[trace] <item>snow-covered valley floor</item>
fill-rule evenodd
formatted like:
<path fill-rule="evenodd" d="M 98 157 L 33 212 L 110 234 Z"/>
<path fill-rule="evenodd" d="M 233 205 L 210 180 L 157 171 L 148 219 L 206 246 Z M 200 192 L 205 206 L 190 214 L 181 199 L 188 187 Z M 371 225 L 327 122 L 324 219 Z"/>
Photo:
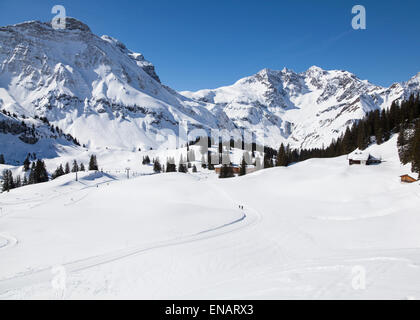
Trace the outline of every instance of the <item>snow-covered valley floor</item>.
<path fill-rule="evenodd" d="M 183 174 L 179 173 L 139 176 L 129 180 L 101 173 L 85 172 L 76 183 L 72 175 L 63 176 L 51 182 L 19 188 L 0 195 L 0 299 L 64 298 L 199 299 L 353 299 L 389 298 L 396 299 L 420 298 L 420 183 L 401 184 L 398 176 L 410 170 L 400 165 L 396 151 L 395 138 L 387 143 L 369 148 L 385 160 L 381 165 L 349 167 L 345 157 L 329 159 L 313 159 L 284 168 L 267 169 L 242 177 L 220 180 L 213 174 Z M 55 266 L 63 266 L 66 273 L 66 289 L 59 297 L 53 283 Z M 365 288 L 353 284 L 364 275 L 366 280 Z"/>

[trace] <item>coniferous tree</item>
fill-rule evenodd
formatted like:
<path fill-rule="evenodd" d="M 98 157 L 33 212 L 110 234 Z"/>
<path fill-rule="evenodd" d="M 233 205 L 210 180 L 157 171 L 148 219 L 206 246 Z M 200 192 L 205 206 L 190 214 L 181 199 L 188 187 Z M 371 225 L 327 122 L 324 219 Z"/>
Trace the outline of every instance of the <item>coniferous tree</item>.
<path fill-rule="evenodd" d="M 152 162 L 151 161 L 148 155 L 147 155 L 144 157 L 143 158 L 142 164 L 144 165 L 148 165 Z"/>
<path fill-rule="evenodd" d="M 361 121 L 357 131 L 357 145 L 359 149 L 364 150 L 368 145 L 368 135 L 367 135 L 365 126 L 364 121 Z"/>
<path fill-rule="evenodd" d="M 197 168 L 195 164 L 194 164 L 192 168 L 192 172 L 195 173 L 197 173 Z"/>
<path fill-rule="evenodd" d="M 242 159 L 239 173 L 239 176 L 243 176 L 246 175 L 246 171 L 247 165 L 245 157 L 245 154 L 244 154 Z"/>
<path fill-rule="evenodd" d="M 81 163 L 80 166 L 80 171 L 84 172 L 85 171 L 85 167 L 83 163 Z"/>
<path fill-rule="evenodd" d="M 99 169 L 98 170 L 98 165 L 96 155 L 91 155 L 89 163 L 89 168 L 88 168 L 91 172 L 91 170 L 98 171 Z"/>
<path fill-rule="evenodd" d="M 35 180 L 35 162 L 32 162 L 32 163 L 29 175 L 28 184 L 32 184 L 36 183 Z"/>
<path fill-rule="evenodd" d="M 13 175 L 11 171 L 12 170 L 5 169 L 7 170 L 3 170 L 3 174 L 2 179 L 3 180 L 2 191 L 9 191 L 14 188 L 14 184 Z"/>
<path fill-rule="evenodd" d="M 23 163 L 23 167 L 25 172 L 26 172 L 30 170 L 30 162 L 29 157 L 26 157 L 26 158 Z"/>
<path fill-rule="evenodd" d="M 75 160 L 73 161 L 72 170 L 70 170 L 74 173 L 79 171 L 79 167 L 77 161 Z"/>
<path fill-rule="evenodd" d="M 70 172 L 70 167 L 68 161 L 65 165 L 65 174 L 69 174 Z"/>
<path fill-rule="evenodd" d="M 65 174 L 64 170 L 61 164 L 57 168 L 52 175 L 52 179 L 55 179 Z"/>
<path fill-rule="evenodd" d="M 408 139 L 406 131 L 402 125 L 400 127 L 400 131 L 398 136 L 397 143 L 398 151 L 401 163 L 403 164 L 407 164 L 411 159 L 412 153 L 410 149 L 412 145 L 411 143 L 411 139 Z"/>
<path fill-rule="evenodd" d="M 162 168 L 158 158 L 157 157 L 154 161 L 153 169 L 155 173 L 160 173 L 162 170 Z"/>
<path fill-rule="evenodd" d="M 279 166 L 285 166 L 287 165 L 286 152 L 283 143 L 282 143 L 280 147 L 278 152 L 277 157 L 276 165 Z"/>
<path fill-rule="evenodd" d="M 176 172 L 176 168 L 175 161 L 173 158 L 168 158 L 167 161 L 166 168 L 166 172 Z"/>
<path fill-rule="evenodd" d="M 265 153 L 263 160 L 264 169 L 265 168 L 271 168 L 273 166 L 272 161 L 272 160 L 269 155 L 266 155 Z"/>
<path fill-rule="evenodd" d="M 188 170 L 186 165 L 184 161 L 183 162 L 183 158 L 181 154 L 180 161 L 178 167 L 178 172 L 183 173 L 188 173 Z"/>
<path fill-rule="evenodd" d="M 39 183 L 46 182 L 49 180 L 47 171 L 45 165 L 44 161 L 43 161 L 39 159 L 36 162 L 35 168 L 34 171 L 34 183 Z"/>
<path fill-rule="evenodd" d="M 17 175 L 15 182 L 15 188 L 18 188 L 22 186 L 21 178 L 20 175 Z"/>
<path fill-rule="evenodd" d="M 0 164 L 5 164 L 5 162 L 4 155 L 2 154 L 0 154 Z"/>

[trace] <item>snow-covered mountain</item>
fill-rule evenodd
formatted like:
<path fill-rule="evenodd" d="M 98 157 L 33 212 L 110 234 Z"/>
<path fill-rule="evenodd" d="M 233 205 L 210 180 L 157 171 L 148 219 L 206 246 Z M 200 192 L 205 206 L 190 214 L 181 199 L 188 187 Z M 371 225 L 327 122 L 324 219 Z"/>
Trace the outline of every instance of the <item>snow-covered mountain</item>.
<path fill-rule="evenodd" d="M 108 36 L 100 37 L 92 33 L 88 26 L 73 18 L 66 18 L 67 28 L 63 30 L 54 30 L 49 23 L 33 21 L 0 28 L 0 109 L 16 115 L 20 122 L 42 117 L 72 136 L 89 149 L 110 147 L 132 150 L 154 148 L 162 143 L 163 128 L 178 133 L 179 125 L 208 130 L 213 129 L 245 129 L 265 137 L 265 144 L 276 147 L 282 142 L 290 143 L 293 147 L 314 147 L 328 144 L 345 130 L 347 126 L 364 116 L 368 111 L 389 106 L 393 100 L 405 98 L 420 89 L 420 74 L 407 82 L 395 84 L 388 88 L 376 86 L 345 71 L 326 71 L 314 66 L 300 74 L 287 69 L 276 71 L 265 69 L 254 75 L 240 80 L 233 85 L 212 90 L 179 93 L 162 84 L 153 65 L 139 53 L 134 53 L 118 40 Z M 0 131 L 0 139 L 8 141 Z M 55 148 L 56 139 L 49 148 Z"/>
<path fill-rule="evenodd" d="M 226 113 L 229 118 L 239 127 L 264 133 L 267 144 L 275 146 L 282 142 L 289 143 L 294 147 L 312 148 L 330 144 L 331 140 L 340 136 L 350 124 L 361 118 L 370 111 L 389 107 L 394 100 L 407 99 L 412 92 L 420 92 L 420 73 L 405 83 L 397 83 L 388 88 L 374 85 L 365 80 L 361 80 L 350 72 L 339 70 L 325 70 L 315 66 L 302 73 L 296 73 L 286 68 L 280 71 L 264 69 L 252 76 L 241 79 L 231 86 L 193 92 L 182 92 L 183 95 L 195 100 L 214 104 Z"/>
<path fill-rule="evenodd" d="M 189 100 L 161 84 L 153 65 L 144 58 L 142 54 L 130 51 L 120 41 L 108 36 L 98 37 L 91 32 L 88 26 L 73 18 L 67 18 L 67 28 L 63 30 L 54 30 L 49 23 L 33 21 L 0 28 L 0 108 L 19 115 L 46 117 L 52 124 L 57 125 L 67 133 L 71 134 L 88 147 L 100 147 L 111 146 L 125 148 L 146 148 L 158 145 L 156 133 L 161 133 L 161 128 L 170 129 L 177 133 L 179 123 L 188 123 L 190 128 L 229 128 L 229 120 L 222 117 L 216 118 L 205 104 Z"/>

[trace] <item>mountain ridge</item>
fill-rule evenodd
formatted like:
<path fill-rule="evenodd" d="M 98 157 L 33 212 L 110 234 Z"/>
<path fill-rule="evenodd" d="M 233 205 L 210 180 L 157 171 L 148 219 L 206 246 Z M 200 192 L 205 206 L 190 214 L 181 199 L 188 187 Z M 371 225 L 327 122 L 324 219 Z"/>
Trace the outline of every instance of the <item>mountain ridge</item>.
<path fill-rule="evenodd" d="M 193 92 L 187 91 L 180 92 L 189 98 L 209 103 L 213 103 L 220 106 L 238 127 L 250 128 L 257 123 L 262 123 L 259 129 L 267 131 L 278 140 L 298 148 L 311 148 L 329 144 L 333 139 L 337 139 L 349 125 L 360 119 L 370 111 L 388 108 L 393 101 L 407 100 L 410 94 L 420 92 L 419 73 L 403 83 L 395 83 L 388 88 L 375 85 L 366 80 L 362 80 L 352 73 L 344 70 L 325 70 L 317 66 L 312 66 L 308 70 L 298 73 L 285 67 L 281 70 L 273 70 L 265 68 L 253 75 L 240 79 L 231 85 L 213 89 L 205 89 Z M 276 132 L 276 126 L 281 129 Z M 270 144 L 276 144 L 272 140 Z"/>
<path fill-rule="evenodd" d="M 325 70 L 315 65 L 300 74 L 286 68 L 280 71 L 265 68 L 253 75 L 240 79 L 232 85 L 214 89 L 177 92 L 161 82 L 154 65 L 141 54 L 131 51 L 120 41 L 110 36 L 96 36 L 85 23 L 73 18 L 66 18 L 67 30 L 54 30 L 49 22 L 29 21 L 0 28 L 0 109 L 26 117 L 44 117 L 91 149 L 110 147 L 129 149 L 141 149 L 156 148 L 166 141 L 169 132 L 178 134 L 180 126 L 186 125 L 190 131 L 196 129 L 208 132 L 219 129 L 231 131 L 235 129 L 246 130 L 263 139 L 266 145 L 277 147 L 284 142 L 295 148 L 309 148 L 327 145 L 342 134 L 348 126 L 360 119 L 369 111 L 386 108 L 395 100 L 407 99 L 409 95 L 420 91 L 420 73 L 405 82 L 394 84 L 387 88 L 374 85 L 345 70 Z"/>

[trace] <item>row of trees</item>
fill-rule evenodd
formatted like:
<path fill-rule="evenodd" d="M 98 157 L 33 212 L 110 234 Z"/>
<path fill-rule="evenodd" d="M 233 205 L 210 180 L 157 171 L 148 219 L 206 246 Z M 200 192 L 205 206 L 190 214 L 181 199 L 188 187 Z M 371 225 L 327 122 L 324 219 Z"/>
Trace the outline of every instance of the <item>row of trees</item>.
<path fill-rule="evenodd" d="M 64 169 L 62 164 L 59 165 L 52 175 L 52 179 L 55 179 L 66 174 L 78 172 L 82 172 L 85 171 L 85 167 L 83 163 L 78 164 L 76 160 L 73 160 L 72 167 L 70 170 L 70 164 L 67 162 L 64 167 Z M 96 155 L 91 155 L 89 162 L 88 170 L 91 171 L 99 171 Z"/>
<path fill-rule="evenodd" d="M 20 175 L 17 175 L 15 179 L 13 176 L 12 171 L 7 169 L 3 171 L 3 175 L 2 180 L 3 180 L 2 191 L 8 191 L 12 189 L 31 184 L 35 184 L 45 182 L 49 180 L 47 171 L 45 165 L 44 161 L 40 160 L 36 160 L 30 167 L 29 175 L 25 174 L 22 180 Z"/>
<path fill-rule="evenodd" d="M 168 158 L 166 162 L 166 165 L 162 165 L 159 160 L 159 158 L 153 159 L 153 169 L 155 173 L 168 172 L 175 172 L 188 173 L 188 169 L 191 168 L 194 173 L 197 172 L 197 168 L 195 164 L 193 165 L 192 166 L 190 162 L 186 163 L 183 159 L 182 154 L 180 160 L 178 167 L 176 166 L 174 158 Z"/>
<path fill-rule="evenodd" d="M 55 179 L 66 174 L 69 174 L 70 172 L 74 173 L 76 172 L 85 171 L 85 167 L 83 163 L 82 163 L 79 165 L 76 160 L 73 160 L 72 167 L 70 170 L 70 164 L 67 162 L 64 167 L 64 169 L 62 164 L 60 164 L 54 172 L 51 177 L 53 179 Z"/>
<path fill-rule="evenodd" d="M 39 159 L 33 162 L 30 161 L 28 156 L 24 162 L 23 169 L 25 173 L 23 176 L 23 181 L 20 175 L 17 175 L 14 179 L 12 171 L 7 169 L 3 171 L 3 175 L 2 178 L 3 182 L 2 187 L 2 191 L 8 191 L 12 189 L 31 184 L 35 184 L 49 181 L 49 177 L 44 161 Z M 85 171 L 85 167 L 83 163 L 78 164 L 75 159 L 70 170 L 70 164 L 66 163 L 64 167 L 60 164 L 51 176 L 52 180 L 60 176 L 73 172 Z M 98 170 L 98 165 L 97 160 L 95 155 L 91 155 L 89 163 L 89 170 Z M 26 172 L 30 171 L 29 174 Z"/>

